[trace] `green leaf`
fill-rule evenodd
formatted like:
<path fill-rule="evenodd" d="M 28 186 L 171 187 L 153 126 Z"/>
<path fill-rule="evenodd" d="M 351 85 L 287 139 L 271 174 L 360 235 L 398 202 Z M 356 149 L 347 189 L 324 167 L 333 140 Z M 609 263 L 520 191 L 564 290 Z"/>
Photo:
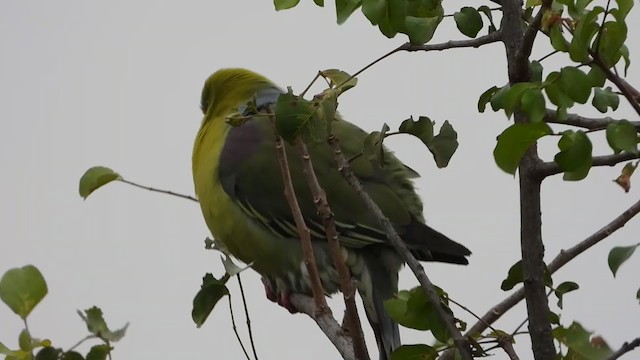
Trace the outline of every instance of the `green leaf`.
<path fill-rule="evenodd" d="M 592 165 L 592 145 L 587 135 L 582 131 L 575 132 L 571 130 L 566 130 L 563 134 L 558 144 L 560 151 L 553 159 L 565 173 L 563 179 L 569 181 L 575 181 L 584 179 L 588 174 Z"/>
<path fill-rule="evenodd" d="M 548 317 L 551 324 L 556 325 L 560 325 L 560 320 L 558 314 L 555 313 L 551 311 L 549 311 L 549 315 Z"/>
<path fill-rule="evenodd" d="M 92 346 L 88 353 L 86 357 L 86 360 L 106 360 L 112 348 L 109 345 L 105 344 L 98 344 L 100 345 L 96 345 Z"/>
<path fill-rule="evenodd" d="M 321 137 L 318 132 L 327 128 L 318 126 L 321 122 L 315 121 L 314 114 L 316 109 L 311 102 L 299 96 L 293 94 L 291 88 L 288 88 L 288 92 L 279 96 L 276 104 L 275 115 L 275 122 L 276 128 L 280 136 L 287 142 L 292 143 L 296 137 L 301 136 L 305 141 Z"/>
<path fill-rule="evenodd" d="M 505 86 L 500 88 L 491 96 L 490 103 L 493 111 L 497 111 L 501 109 L 504 109 L 504 105 L 507 92 L 509 91 L 510 87 L 509 85 L 505 85 Z M 510 117 L 511 114 L 506 114 Z"/>
<path fill-rule="evenodd" d="M 572 291 L 579 289 L 579 285 L 577 283 L 568 281 L 569 282 L 564 282 L 559 285 L 555 290 L 554 292 L 558 300 L 557 304 L 559 308 L 563 309 L 563 295 Z"/>
<path fill-rule="evenodd" d="M 15 356 L 16 352 L 11 350 L 7 347 L 1 342 L 0 343 L 0 354 L 6 355 Z"/>
<path fill-rule="evenodd" d="M 418 121 L 414 121 L 412 117 L 403 121 L 399 128 L 399 132 L 413 135 L 418 138 L 428 147 L 434 136 L 434 131 L 433 127 L 434 123 L 428 117 L 420 116 Z"/>
<path fill-rule="evenodd" d="M 551 44 L 554 49 L 558 51 L 565 52 L 569 51 L 569 45 L 563 35 L 562 30 L 562 22 L 558 22 L 550 28 L 549 37 L 550 35 Z"/>
<path fill-rule="evenodd" d="M 617 21 L 621 21 L 624 20 L 634 5 L 634 4 L 633 0 L 616 0 L 616 1 L 620 15 L 620 16 Z"/>
<path fill-rule="evenodd" d="M 35 307 L 46 295 L 48 291 L 45 280 L 39 270 L 34 265 L 28 265 L 21 268 L 14 268 L 7 271 L 0 280 L 0 299 L 15 313 L 25 320 Z"/>
<path fill-rule="evenodd" d="M 223 297 L 230 294 L 225 284 L 228 277 L 220 280 L 214 278 L 212 274 L 208 273 L 203 278 L 203 283 L 200 289 L 196 295 L 193 301 L 192 319 L 196 323 L 197 327 L 201 327 L 219 300 Z"/>
<path fill-rule="evenodd" d="M 402 326 L 418 330 L 430 330 L 436 339 L 442 342 L 448 341 L 449 337 L 444 324 L 433 304 L 428 299 L 422 288 L 417 287 L 409 291 L 404 290 L 399 292 L 396 296 L 388 300 L 384 303 L 386 309 L 391 317 Z M 436 287 L 443 304 L 447 305 L 447 295 L 440 289 Z M 449 308 L 445 307 L 446 311 L 450 312 Z"/>
<path fill-rule="evenodd" d="M 589 61 L 589 55 L 588 50 L 590 47 L 592 38 L 595 36 L 598 31 L 599 27 L 597 20 L 598 15 L 605 11 L 601 6 L 596 6 L 578 21 L 569 47 L 570 58 L 575 62 L 585 63 Z"/>
<path fill-rule="evenodd" d="M 591 342 L 591 332 L 586 331 L 578 322 L 573 322 L 569 328 L 558 327 L 552 330 L 552 333 L 555 339 L 559 341 L 576 355 L 571 359 L 599 360 L 607 359 L 613 352 L 606 342 L 603 340 L 596 342 Z"/>
<path fill-rule="evenodd" d="M 274 0 L 274 2 L 275 10 L 278 11 L 288 9 L 294 7 L 298 4 L 300 0 Z"/>
<path fill-rule="evenodd" d="M 520 101 L 523 112 L 527 114 L 528 117 L 531 122 L 539 122 L 543 119 L 546 114 L 546 101 L 544 97 L 540 88 L 533 88 L 527 90 L 524 92 Z"/>
<path fill-rule="evenodd" d="M 332 88 L 338 89 L 338 95 L 339 95 L 352 88 L 357 85 L 357 78 L 353 77 L 349 74 L 341 70 L 337 69 L 327 69 L 320 72 L 321 76 L 329 80 L 331 89 Z"/>
<path fill-rule="evenodd" d="M 524 93 L 528 90 L 535 89 L 540 85 L 534 83 L 526 82 L 522 82 L 511 86 L 504 95 L 503 108 L 508 117 L 509 117 L 520 107 L 521 103 L 521 99 Z"/>
<path fill-rule="evenodd" d="M 96 166 L 87 170 L 83 175 L 80 180 L 79 185 L 79 195 L 85 199 L 93 192 L 104 185 L 115 180 L 122 180 L 122 177 L 117 173 L 111 169 L 101 166 Z"/>
<path fill-rule="evenodd" d="M 534 83 L 542 82 L 543 68 L 542 64 L 538 61 L 533 60 L 535 61 L 531 61 L 530 65 L 531 75 L 531 82 L 536 82 Z"/>
<path fill-rule="evenodd" d="M 496 31 L 496 27 L 493 21 L 492 13 L 490 8 L 485 5 L 483 5 L 478 8 L 478 11 L 484 13 L 487 18 L 488 19 L 490 24 L 489 29 L 489 33 Z"/>
<path fill-rule="evenodd" d="M 561 77 L 559 72 L 552 72 L 547 76 L 545 81 L 543 85 L 546 93 L 552 103 L 557 106 L 563 108 L 569 108 L 573 106 L 574 102 L 566 93 L 564 88 L 561 83 Z"/>
<path fill-rule="evenodd" d="M 579 69 L 569 66 L 562 68 L 560 80 L 566 94 L 573 100 L 578 103 L 582 104 L 586 103 L 591 93 L 591 81 L 587 75 Z"/>
<path fill-rule="evenodd" d="M 436 359 L 438 354 L 438 350 L 428 345 L 422 344 L 414 344 L 412 345 L 402 345 L 393 351 L 390 356 L 390 360 L 427 360 Z"/>
<path fill-rule="evenodd" d="M 24 329 L 20 332 L 19 336 L 18 341 L 20 349 L 26 351 L 31 351 L 33 347 L 32 344 L 32 339 L 30 334 L 28 330 Z"/>
<path fill-rule="evenodd" d="M 336 0 L 336 6 L 337 24 L 343 24 L 356 9 L 360 6 L 361 2 L 360 0 Z"/>
<path fill-rule="evenodd" d="M 616 154 L 622 151 L 626 151 L 634 154 L 638 154 L 638 143 L 639 139 L 637 130 L 633 124 L 626 120 L 621 120 L 608 124 L 606 131 L 606 137 L 610 147 L 611 147 Z"/>
<path fill-rule="evenodd" d="M 67 353 L 66 351 L 62 357 L 62 360 L 85 360 L 85 358 L 79 353 L 75 351 L 68 351 Z"/>
<path fill-rule="evenodd" d="M 430 17 L 423 17 L 407 16 L 405 19 L 405 28 L 411 44 L 416 45 L 421 45 L 429 41 L 433 36 L 437 27 L 443 18 L 442 16 Z"/>
<path fill-rule="evenodd" d="M 483 22 L 480 13 L 475 8 L 469 7 L 463 7 L 460 11 L 454 13 L 454 19 L 458 28 L 460 32 L 467 36 L 471 38 L 475 38 L 483 26 Z"/>
<path fill-rule="evenodd" d="M 516 285 L 524 281 L 524 273 L 522 265 L 522 260 L 519 260 L 509 269 L 508 274 L 501 284 L 501 289 L 504 291 L 508 291 L 512 289 Z M 544 276 L 543 282 L 544 280 L 545 285 L 550 286 L 552 285 L 552 280 L 551 275 L 549 271 L 545 265 Z"/>
<path fill-rule="evenodd" d="M 604 86 L 604 85 L 606 81 L 607 80 L 606 75 L 600 68 L 596 66 L 592 66 L 588 74 L 587 75 L 591 81 L 591 86 L 597 89 L 594 91 L 598 91 L 600 87 Z"/>
<path fill-rule="evenodd" d="M 322 7 L 324 7 L 324 0 L 314 0 L 314 2 L 317 6 Z"/>
<path fill-rule="evenodd" d="M 508 173 L 514 174 L 526 150 L 540 138 L 544 136 L 553 133 L 551 129 L 545 122 L 538 122 L 536 123 L 520 123 L 514 124 L 505 130 L 498 136 L 497 143 L 493 153 L 495 161 L 499 168 Z"/>
<path fill-rule="evenodd" d="M 370 21 L 372 25 L 376 25 L 385 18 L 386 13 L 387 9 L 387 0 L 362 0 L 362 7 L 361 9 L 363 13 Z"/>
<path fill-rule="evenodd" d="M 598 49 L 600 58 L 608 67 L 612 67 L 618 62 L 622 55 L 620 49 L 624 43 L 627 37 L 627 27 L 623 22 L 611 21 L 607 21 L 603 26 Z"/>
<path fill-rule="evenodd" d="M 636 298 L 640 303 L 640 288 L 639 288 L 636 294 Z"/>
<path fill-rule="evenodd" d="M 640 246 L 640 242 L 638 244 L 630 246 L 622 247 L 614 247 L 609 253 L 608 257 L 608 261 L 609 267 L 612 272 L 613 276 L 615 277 L 620 266 L 630 258 L 638 246 Z"/>
<path fill-rule="evenodd" d="M 626 45 L 622 45 L 620 49 L 620 53 L 623 58 L 625 63 L 624 72 L 625 78 L 627 75 L 627 71 L 630 65 L 631 61 L 629 55 L 630 57 L 629 51 Z"/>
<path fill-rule="evenodd" d="M 35 359 L 36 360 L 58 360 L 60 355 L 62 351 L 59 349 L 52 347 L 44 347 L 36 354 Z"/>
<path fill-rule="evenodd" d="M 91 308 L 84 310 L 84 313 L 78 310 L 77 313 L 87 325 L 87 328 L 89 332 L 106 341 L 118 341 L 124 337 L 129 324 L 127 323 L 123 328 L 113 331 L 109 329 L 104 319 L 102 310 L 95 306 L 91 307 Z"/>
<path fill-rule="evenodd" d="M 619 99 L 618 95 L 611 90 L 611 86 L 604 89 L 598 88 L 594 88 L 594 96 L 592 101 L 592 105 L 599 111 L 602 113 L 606 113 L 608 108 L 615 110 L 619 107 Z"/>
<path fill-rule="evenodd" d="M 508 272 L 507 278 L 505 278 L 501 284 L 501 289 L 504 291 L 508 291 L 512 289 L 516 285 L 523 282 L 523 274 L 522 261 L 520 260 L 511 267 Z"/>
<path fill-rule="evenodd" d="M 434 158 L 438 167 L 442 168 L 447 166 L 451 158 L 457 149 L 458 148 L 457 133 L 448 121 L 445 121 L 441 127 L 439 134 L 434 137 L 427 146 Z"/>
<path fill-rule="evenodd" d="M 500 90 L 498 87 L 494 86 L 487 90 L 480 96 L 477 107 L 479 112 L 482 113 L 486 110 L 486 106 L 491 100 L 495 93 L 496 94 L 498 90 Z"/>

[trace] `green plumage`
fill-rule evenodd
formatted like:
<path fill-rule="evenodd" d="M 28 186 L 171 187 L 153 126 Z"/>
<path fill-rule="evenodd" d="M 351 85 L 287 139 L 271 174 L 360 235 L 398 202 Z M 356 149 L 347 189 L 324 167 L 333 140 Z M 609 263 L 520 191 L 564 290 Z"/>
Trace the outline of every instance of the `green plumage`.
<path fill-rule="evenodd" d="M 251 120 L 238 127 L 227 125 L 225 119 L 253 98 L 259 106 L 275 103 L 280 90 L 263 77 L 244 69 L 225 69 L 214 74 L 206 81 L 201 104 L 205 116 L 194 146 L 193 164 L 194 182 L 206 222 L 216 239 L 224 243 L 232 254 L 247 263 L 253 263 L 253 268 L 261 274 L 269 285 L 278 293 L 296 292 L 309 293 L 310 289 L 300 245 L 290 210 L 283 193 L 283 186 L 274 146 L 274 135 L 271 123 L 264 117 Z M 383 359 L 400 343 L 397 326 L 384 311 L 382 302 L 397 292 L 397 274 L 402 264 L 400 257 L 388 244 L 381 227 L 356 194 L 338 172 L 330 147 L 324 141 L 308 145 L 316 174 L 327 195 L 347 258 L 347 263 L 354 278 L 358 279 L 358 286 Z M 391 222 L 418 259 L 465 264 L 470 251 L 425 225 L 422 216 L 422 204 L 409 180 L 416 175 L 385 149 L 384 167 L 375 167 L 362 155 L 350 164 L 364 187 Z M 318 265 L 325 290 L 330 294 L 339 291 L 337 275 L 328 252 L 323 228 L 302 172 L 301 162 L 294 150 L 287 145 L 286 149 L 294 186 L 303 215 L 311 231 Z M 366 133 L 351 123 L 338 119 L 331 129 L 340 140 L 345 157 L 350 158 L 361 153 Z"/>

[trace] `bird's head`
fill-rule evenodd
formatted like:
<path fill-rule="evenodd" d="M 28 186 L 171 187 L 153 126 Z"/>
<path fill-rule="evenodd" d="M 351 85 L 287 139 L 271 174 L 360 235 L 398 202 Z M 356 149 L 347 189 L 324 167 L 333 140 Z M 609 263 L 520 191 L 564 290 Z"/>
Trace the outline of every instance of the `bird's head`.
<path fill-rule="evenodd" d="M 201 108 L 206 119 L 218 116 L 224 116 L 250 100 L 260 91 L 266 89 L 275 88 L 275 85 L 269 80 L 263 76 L 252 71 L 240 68 L 219 69 L 206 80 L 202 93 L 201 102 Z"/>

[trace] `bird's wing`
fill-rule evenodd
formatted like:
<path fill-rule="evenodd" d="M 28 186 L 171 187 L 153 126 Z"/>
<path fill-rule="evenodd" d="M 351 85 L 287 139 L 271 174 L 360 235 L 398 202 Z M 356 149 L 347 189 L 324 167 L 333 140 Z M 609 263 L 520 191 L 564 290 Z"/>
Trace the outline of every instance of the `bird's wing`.
<path fill-rule="evenodd" d="M 298 237 L 294 220 L 283 192 L 283 184 L 275 150 L 275 136 L 268 118 L 257 118 L 229 130 L 220 158 L 219 167 L 219 177 L 224 190 L 246 215 L 272 232 L 282 237 Z M 338 172 L 331 148 L 323 142 L 308 145 L 316 174 L 327 195 L 328 202 L 331 207 L 342 244 L 349 247 L 360 248 L 368 245 L 386 242 L 386 237 L 375 219 L 359 197 Z M 399 232 L 403 233 L 414 217 L 421 217 L 421 204 L 414 192 L 409 179 L 413 174 L 391 154 L 386 152 L 385 165 L 381 168 L 373 166 L 369 160 L 361 156 L 352 161 L 351 166 L 365 188 Z M 287 144 L 286 148 L 294 187 L 304 218 L 314 240 L 325 240 L 324 228 L 318 215 L 309 189 L 302 172 L 302 164 L 294 148 Z M 347 158 L 354 157 L 361 152 L 366 133 L 355 125 L 344 121 L 337 121 L 333 126 L 333 131 L 342 142 L 342 149 Z"/>

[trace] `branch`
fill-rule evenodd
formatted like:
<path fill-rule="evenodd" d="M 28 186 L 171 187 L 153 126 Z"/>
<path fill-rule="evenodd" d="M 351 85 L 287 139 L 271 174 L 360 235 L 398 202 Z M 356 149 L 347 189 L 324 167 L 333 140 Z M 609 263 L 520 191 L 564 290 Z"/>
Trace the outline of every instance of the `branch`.
<path fill-rule="evenodd" d="M 116 181 L 120 181 L 127 184 L 143 189 L 150 191 L 178 197 L 198 202 L 198 200 L 194 197 L 187 195 L 172 192 L 172 191 L 158 189 L 142 185 L 129 181 L 125 179 L 119 179 Z"/>
<path fill-rule="evenodd" d="M 343 329 L 333 317 L 330 312 L 323 312 L 316 311 L 316 307 L 313 300 L 309 296 L 293 293 L 290 298 L 291 303 L 301 312 L 306 314 L 313 319 L 324 334 L 329 339 L 339 352 L 344 360 L 356 360 L 353 344 L 351 338 L 345 333 Z"/>
<path fill-rule="evenodd" d="M 551 325 L 548 317 L 549 307 L 545 289 L 544 278 L 545 267 L 544 258 L 544 245 L 541 232 L 541 200 L 540 196 L 542 179 L 536 172 L 537 165 L 541 162 L 538 155 L 535 142 L 526 152 L 519 165 L 520 196 L 520 213 L 521 233 L 520 238 L 524 285 L 529 322 L 528 327 L 531 339 L 533 352 L 535 360 L 551 359 L 555 357 L 554 340 L 551 331 Z M 511 85 L 521 82 L 529 81 L 531 76 L 529 65 L 529 58 L 530 51 L 527 47 L 531 47 L 537 31 L 536 20 L 532 21 L 531 27 L 527 34 L 523 34 L 521 25 L 522 11 L 521 0 L 503 0 L 503 14 L 501 30 L 504 34 L 503 40 L 505 47 L 507 60 L 509 81 Z M 522 112 L 515 112 L 515 123 L 525 123 L 529 121 Z M 544 12 L 544 5 L 540 12 Z"/>
<path fill-rule="evenodd" d="M 621 120 L 614 119 L 610 117 L 600 118 L 589 118 L 574 114 L 567 114 L 566 119 L 561 120 L 557 118 L 556 111 L 547 108 L 544 121 L 548 123 L 562 124 L 584 128 L 590 130 L 603 130 L 610 124 L 619 122 Z M 640 131 L 640 121 L 631 121 L 631 124 L 635 126 L 638 131 Z"/>
<path fill-rule="evenodd" d="M 639 346 L 640 346 L 640 337 L 639 337 L 630 342 L 626 342 L 622 345 L 620 349 L 610 356 L 607 360 L 613 360 L 617 359 L 626 353 L 631 351 L 635 348 Z"/>
<path fill-rule="evenodd" d="M 276 142 L 275 146 L 283 180 L 284 186 L 284 193 L 292 212 L 300 238 L 305 261 L 304 262 L 308 273 L 312 288 L 313 296 L 315 303 L 315 308 L 319 316 L 327 314 L 331 317 L 331 311 L 326 302 L 325 296 L 325 292 L 322 285 L 316 263 L 313 249 L 310 237 L 310 231 L 306 225 L 300 209 L 292 182 L 286 154 L 282 138 L 276 134 Z"/>
<path fill-rule="evenodd" d="M 339 87 L 345 83 L 356 77 L 374 65 L 392 55 L 398 52 L 403 51 L 413 52 L 418 51 L 439 51 L 456 48 L 469 48 L 471 47 L 476 48 L 491 43 L 502 41 L 502 36 L 500 31 L 496 31 L 487 35 L 477 38 L 469 40 L 453 40 L 437 44 L 413 45 L 408 42 L 388 52 L 359 70 L 337 87 Z"/>
<path fill-rule="evenodd" d="M 474 39 L 464 40 L 452 40 L 442 43 L 434 44 L 414 45 L 407 43 L 401 46 L 400 50 L 412 52 L 419 51 L 439 51 L 456 48 L 475 48 L 492 43 L 499 42 L 502 40 L 502 33 L 499 31 L 495 31 L 488 34 Z"/>
<path fill-rule="evenodd" d="M 295 144 L 302 160 L 303 171 L 312 194 L 314 203 L 316 206 L 318 214 L 322 220 L 325 230 L 330 252 L 340 279 L 340 287 L 343 294 L 346 309 L 345 316 L 346 324 L 354 346 L 353 350 L 356 358 L 364 360 L 369 358 L 360 321 L 357 310 L 355 300 L 355 287 L 351 280 L 351 274 L 345 263 L 340 247 L 338 234 L 335 224 L 333 214 L 327 200 L 325 191 L 320 185 L 315 173 L 307 147 L 300 137 L 296 137 Z"/>
<path fill-rule="evenodd" d="M 505 337 L 498 340 L 498 344 L 505 352 L 509 357 L 510 360 L 520 360 L 513 346 L 513 338 L 511 337 Z"/>
<path fill-rule="evenodd" d="M 428 298 L 434 305 L 437 310 L 438 314 L 444 322 L 446 327 L 462 357 L 465 360 L 472 360 L 472 357 L 469 344 L 467 340 L 456 327 L 454 318 L 450 313 L 445 310 L 444 306 L 433 285 L 428 277 L 419 261 L 413 256 L 395 230 L 392 224 L 362 186 L 350 167 L 350 166 L 341 149 L 338 139 L 332 133 L 327 140 L 334 152 L 334 156 L 340 173 L 361 198 L 366 206 L 379 222 L 387 236 L 390 243 L 405 261 L 412 271 L 420 283 Z"/>
<path fill-rule="evenodd" d="M 549 5 L 547 0 L 542 5 L 535 17 L 530 23 L 529 26 L 523 36 L 521 45 L 516 54 L 516 65 L 523 69 L 517 70 L 520 72 L 529 71 L 529 60 L 535 40 L 537 34 L 540 28 L 543 16 Z"/>
<path fill-rule="evenodd" d="M 640 154 L 635 154 L 626 152 L 622 152 L 622 153 L 610 155 L 596 156 L 592 158 L 592 167 L 605 166 L 614 166 L 622 162 L 636 159 L 640 159 Z M 544 162 L 537 165 L 536 171 L 539 175 L 545 177 L 552 176 L 563 172 L 563 171 L 556 162 Z"/>
<path fill-rule="evenodd" d="M 623 94 L 635 111 L 640 117 L 640 92 L 624 80 L 611 71 L 609 67 L 604 63 L 597 53 L 590 49 L 589 50 L 589 55 L 593 58 L 594 62 L 605 74 L 608 80 L 614 83 Z"/>
<path fill-rule="evenodd" d="M 626 224 L 626 223 L 640 212 L 640 201 L 638 201 L 602 228 L 582 241 L 567 250 L 563 250 L 549 263 L 547 267 L 550 273 L 554 273 L 576 257 L 596 244 L 608 237 Z M 524 299 L 524 287 L 521 287 L 490 310 L 482 317 L 482 320 L 477 322 L 467 331 L 466 336 L 475 336 L 479 334 L 487 328 L 487 324 L 492 324 L 514 306 Z"/>

